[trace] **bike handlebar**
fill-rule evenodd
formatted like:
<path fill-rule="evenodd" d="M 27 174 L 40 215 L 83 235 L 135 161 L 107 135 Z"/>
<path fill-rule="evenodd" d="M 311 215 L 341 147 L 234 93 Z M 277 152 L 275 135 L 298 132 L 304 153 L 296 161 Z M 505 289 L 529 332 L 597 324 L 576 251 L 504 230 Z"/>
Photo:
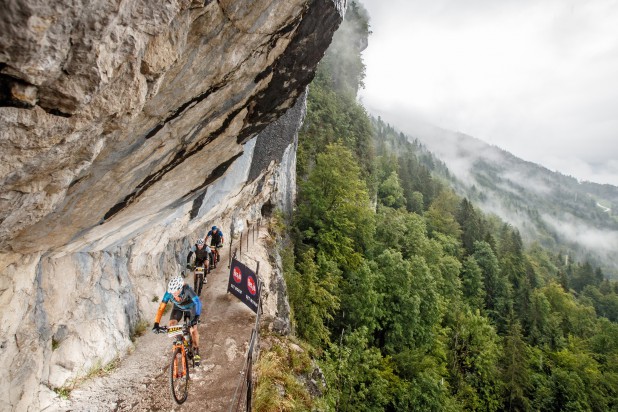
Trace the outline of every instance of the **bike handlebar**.
<path fill-rule="evenodd" d="M 163 333 L 167 333 L 169 329 L 169 327 L 167 326 L 160 326 L 155 330 L 153 330 L 153 332 L 158 334 Z M 182 324 L 178 326 L 182 326 L 183 330 L 192 328 L 191 323 L 186 321 Z M 197 323 L 201 323 L 199 319 Z M 194 325 L 197 326 L 197 325 L 198 324 Z M 173 325 L 176 326 L 178 325 Z"/>

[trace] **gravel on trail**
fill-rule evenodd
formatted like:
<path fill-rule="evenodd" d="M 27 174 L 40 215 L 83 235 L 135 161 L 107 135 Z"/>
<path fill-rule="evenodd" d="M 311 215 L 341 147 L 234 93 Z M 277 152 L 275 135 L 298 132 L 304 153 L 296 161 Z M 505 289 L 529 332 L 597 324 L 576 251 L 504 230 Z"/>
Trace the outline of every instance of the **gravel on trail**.
<path fill-rule="evenodd" d="M 255 324 L 255 314 L 234 296 L 226 292 L 229 274 L 227 255 L 223 252 L 218 267 L 209 274 L 201 296 L 203 307 L 199 328 L 201 365 L 190 370 L 190 387 L 187 401 L 180 406 L 172 400 L 169 385 L 169 364 L 171 357 L 171 341 L 165 334 L 154 334 L 148 331 L 136 339 L 134 350 L 123 358 L 115 369 L 108 374 L 90 379 L 71 391 L 69 399 L 60 399 L 44 412 L 61 411 L 89 412 L 110 411 L 175 411 L 188 410 L 211 411 L 231 411 L 236 394 L 241 392 L 238 387 L 241 380 L 251 332 Z M 193 274 L 187 276 L 187 283 L 193 284 Z M 263 247 L 256 247 L 255 253 L 263 252 Z M 163 320 L 170 314 L 165 314 Z"/>

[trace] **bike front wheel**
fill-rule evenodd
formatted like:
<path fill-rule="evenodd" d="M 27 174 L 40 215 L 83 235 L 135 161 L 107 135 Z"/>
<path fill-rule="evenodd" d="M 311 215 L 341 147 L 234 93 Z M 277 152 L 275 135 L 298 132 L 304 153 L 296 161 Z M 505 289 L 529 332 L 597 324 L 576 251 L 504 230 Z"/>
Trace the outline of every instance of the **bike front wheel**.
<path fill-rule="evenodd" d="M 195 271 L 194 274 L 194 286 L 193 288 L 196 293 L 197 293 L 200 282 L 200 278 L 203 276 L 203 272 L 199 271 Z"/>
<path fill-rule="evenodd" d="M 200 274 L 199 277 L 198 284 L 198 288 L 197 292 L 198 296 L 201 296 L 201 292 L 203 287 L 205 276 L 205 274 Z"/>
<path fill-rule="evenodd" d="M 170 387 L 172 398 L 177 404 L 181 404 L 185 402 L 188 396 L 189 379 L 189 366 L 187 358 L 181 348 L 176 348 L 174 351 L 170 366 Z"/>

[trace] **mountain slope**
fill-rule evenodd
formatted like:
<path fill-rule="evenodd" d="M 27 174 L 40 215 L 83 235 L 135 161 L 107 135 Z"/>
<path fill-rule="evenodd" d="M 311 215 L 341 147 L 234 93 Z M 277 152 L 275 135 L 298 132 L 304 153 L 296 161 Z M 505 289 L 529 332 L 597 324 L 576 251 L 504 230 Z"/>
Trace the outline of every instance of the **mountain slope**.
<path fill-rule="evenodd" d="M 448 172 L 443 168 L 434 170 L 450 182 L 459 194 L 468 198 L 488 213 L 493 213 L 517 227 L 527 242 L 538 242 L 551 250 L 565 254 L 579 260 L 587 260 L 601 267 L 607 276 L 618 278 L 618 188 L 610 185 L 604 185 L 588 182 L 579 182 L 575 178 L 551 171 L 541 166 L 521 159 L 508 152 L 467 135 L 433 127 L 425 127 L 408 130 L 420 151 L 429 152 L 446 165 Z"/>

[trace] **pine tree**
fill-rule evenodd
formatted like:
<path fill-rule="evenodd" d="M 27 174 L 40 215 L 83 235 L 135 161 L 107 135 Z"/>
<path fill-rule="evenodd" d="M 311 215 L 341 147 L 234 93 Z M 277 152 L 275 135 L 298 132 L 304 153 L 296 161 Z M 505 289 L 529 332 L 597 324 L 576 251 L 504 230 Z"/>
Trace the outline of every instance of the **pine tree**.
<path fill-rule="evenodd" d="M 511 314 L 512 308 L 511 287 L 508 281 L 504 276 L 501 271 L 498 261 L 489 244 L 483 241 L 475 243 L 475 250 L 473 255 L 483 274 L 485 290 L 485 307 L 489 316 L 499 327 L 498 331 L 503 331 L 506 325 L 506 321 Z"/>
<path fill-rule="evenodd" d="M 501 367 L 502 369 L 502 381 L 504 382 L 505 398 L 504 410 L 513 411 L 530 411 L 530 402 L 526 395 L 528 392 L 530 383 L 527 346 L 523 338 L 521 327 L 517 320 L 513 319 L 509 322 L 507 334 L 504 338 Z"/>
<path fill-rule="evenodd" d="M 480 309 L 484 308 L 485 302 L 485 290 L 482 270 L 481 269 L 473 256 L 468 256 L 464 262 L 461 274 L 462 280 L 463 295 L 472 309 Z"/>
<path fill-rule="evenodd" d="M 474 208 L 472 204 L 465 197 L 461 202 L 456 212 L 455 216 L 462 230 L 461 236 L 461 240 L 463 244 L 466 255 L 471 255 L 474 251 L 474 243 L 477 241 L 481 241 L 484 239 L 486 230 L 485 230 L 481 216 Z"/>

